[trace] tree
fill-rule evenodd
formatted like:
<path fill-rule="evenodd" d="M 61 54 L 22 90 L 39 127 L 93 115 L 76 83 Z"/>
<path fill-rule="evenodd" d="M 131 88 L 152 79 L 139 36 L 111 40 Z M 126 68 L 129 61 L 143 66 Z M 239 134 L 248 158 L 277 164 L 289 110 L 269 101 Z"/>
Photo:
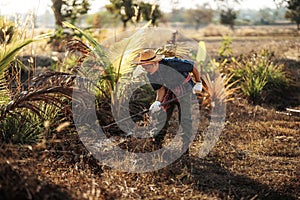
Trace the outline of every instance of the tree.
<path fill-rule="evenodd" d="M 195 8 L 196 9 L 188 9 L 185 14 L 186 18 L 185 16 L 187 22 L 190 23 L 194 24 L 196 30 L 199 29 L 200 25 L 203 24 L 208 24 L 212 21 L 213 17 L 213 10 L 205 5 L 204 6 Z"/>
<path fill-rule="evenodd" d="M 172 22 L 184 22 L 185 20 L 185 10 L 183 9 L 172 9 L 172 11 L 171 12 L 166 14 L 167 21 Z"/>
<path fill-rule="evenodd" d="M 90 5 L 89 0 L 52 0 L 52 7 L 51 7 L 54 13 L 55 18 L 55 22 L 57 29 L 61 27 L 62 27 L 62 21 L 68 21 L 72 24 L 76 24 L 75 23 L 79 16 L 87 13 L 90 8 Z"/>
<path fill-rule="evenodd" d="M 157 25 L 157 20 L 162 17 L 162 14 L 160 10 L 158 5 L 154 4 L 144 3 L 146 2 L 141 2 L 138 4 L 137 21 L 145 20 L 148 21 L 152 20 L 151 21 L 152 25 L 155 26 Z"/>
<path fill-rule="evenodd" d="M 300 0 L 272 0 L 280 7 L 284 5 L 288 10 L 285 15 L 285 18 L 290 19 L 295 22 L 296 22 L 297 26 L 297 29 L 300 30 Z"/>
<path fill-rule="evenodd" d="M 292 20 L 292 21 L 296 22 L 297 26 L 297 30 L 300 30 L 300 0 L 291 0 L 287 1 L 288 5 L 287 4 L 288 11 L 286 13 L 285 17 Z"/>
<path fill-rule="evenodd" d="M 64 19 L 64 18 L 61 11 L 62 10 L 63 0 L 52 0 L 52 5 L 51 7 L 54 13 L 55 19 L 55 23 L 56 27 L 62 27 L 62 22 Z"/>
<path fill-rule="evenodd" d="M 260 23 L 263 24 L 269 24 L 274 22 L 274 21 L 273 17 L 274 19 L 273 13 L 271 9 L 267 8 L 268 9 L 260 9 L 258 13 L 258 15 L 260 19 Z"/>
<path fill-rule="evenodd" d="M 151 21 L 151 22 L 153 26 L 157 26 L 158 25 L 157 20 L 163 17 L 163 15 L 160 9 L 159 10 L 159 5 L 152 5 Z"/>
<path fill-rule="evenodd" d="M 87 13 L 90 8 L 89 0 L 50 0 L 52 1 L 52 5 L 51 7 L 54 13 L 55 19 L 56 30 L 55 35 L 53 35 L 50 39 L 49 43 L 51 44 L 53 50 L 58 51 L 64 51 L 64 46 L 61 41 L 71 36 L 70 35 L 70 34 L 64 31 L 62 22 L 67 21 L 71 23 L 71 24 L 75 24 L 75 23 L 79 16 Z"/>
<path fill-rule="evenodd" d="M 121 17 L 121 20 L 123 24 L 123 29 L 125 30 L 129 21 L 133 23 L 141 21 L 144 19 L 147 20 L 152 20 L 152 25 L 157 25 L 157 19 L 161 18 L 162 14 L 160 10 L 158 5 L 154 4 L 146 3 L 142 1 L 138 2 L 134 0 L 110 0 L 111 4 L 107 5 L 106 6 L 107 10 L 112 13 L 116 15 Z"/>
<path fill-rule="evenodd" d="M 93 28 L 113 27 L 115 27 L 119 25 L 120 23 L 119 19 L 115 18 L 116 17 L 109 12 L 105 10 L 96 13 L 92 15 L 89 15 L 86 20 L 86 23 L 93 26 Z"/>
<path fill-rule="evenodd" d="M 233 10 L 234 5 L 239 4 L 244 0 L 215 0 L 213 1 L 217 2 L 219 9 L 221 10 L 220 15 L 220 23 L 225 25 L 229 25 L 232 30 L 234 29 L 234 24 L 235 20 L 237 17 L 237 12 Z"/>
<path fill-rule="evenodd" d="M 137 16 L 137 4 L 132 2 L 134 1 L 132 0 L 110 0 L 111 4 L 107 5 L 106 4 L 106 9 L 110 12 L 112 13 L 120 16 L 122 21 L 124 30 L 125 30 L 127 26 L 127 22 L 131 20 L 131 21 L 135 19 L 132 19 Z"/>
<path fill-rule="evenodd" d="M 236 18 L 237 14 L 232 8 L 228 8 L 225 10 L 221 10 L 220 19 L 220 23 L 225 25 L 229 25 L 232 30 L 234 29 L 234 22 Z"/>

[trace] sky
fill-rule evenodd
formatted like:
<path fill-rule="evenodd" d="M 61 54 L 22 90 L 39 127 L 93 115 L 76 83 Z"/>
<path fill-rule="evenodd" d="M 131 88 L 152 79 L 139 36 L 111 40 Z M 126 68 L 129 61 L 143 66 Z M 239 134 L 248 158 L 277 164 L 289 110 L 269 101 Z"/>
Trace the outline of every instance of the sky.
<path fill-rule="evenodd" d="M 47 10 L 51 10 L 51 0 L 0 0 L 0 15 L 12 15 L 16 13 L 25 13 L 32 12 L 36 14 L 43 14 Z M 202 5 L 206 2 L 214 2 L 211 0 L 178 0 L 178 5 L 170 4 L 171 0 L 143 0 L 146 2 L 158 2 L 162 10 L 166 11 L 165 10 L 169 11 L 175 6 L 179 8 L 183 7 L 190 8 L 196 5 Z M 273 0 L 243 0 L 243 3 L 240 5 L 235 5 L 234 8 L 237 9 L 254 9 L 258 10 L 264 8 L 276 8 L 275 4 L 274 4 Z M 91 12 L 95 12 L 105 5 L 109 3 L 109 0 L 91 0 L 92 8 Z M 215 8 L 215 5 L 210 5 L 214 8 Z"/>

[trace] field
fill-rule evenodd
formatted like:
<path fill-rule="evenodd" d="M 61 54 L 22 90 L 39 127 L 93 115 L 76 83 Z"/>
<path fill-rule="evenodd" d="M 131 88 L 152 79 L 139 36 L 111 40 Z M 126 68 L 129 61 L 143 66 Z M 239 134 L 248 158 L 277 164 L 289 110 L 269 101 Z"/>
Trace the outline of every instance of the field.
<path fill-rule="evenodd" d="M 189 160 L 185 158 L 158 171 L 143 173 L 133 173 L 121 172 L 98 164 L 98 161 L 89 154 L 76 133 L 67 135 L 57 132 L 52 139 L 43 144 L 26 145 L 1 144 L 0 153 L 0 199 L 122 199 L 281 199 L 300 199 L 300 133 L 300 118 L 299 113 L 289 113 L 286 108 L 300 109 L 300 45 L 299 32 L 289 27 L 274 27 L 270 30 L 264 27 L 260 33 L 256 28 L 249 27 L 236 30 L 231 47 L 234 55 L 246 54 L 264 48 L 274 51 L 277 59 L 284 64 L 285 70 L 293 81 L 293 86 L 287 89 L 286 94 L 275 104 L 270 105 L 265 103 L 258 105 L 249 103 L 246 99 L 238 98 L 231 102 L 227 103 L 225 125 L 220 138 L 208 156 L 200 159 L 197 154 L 201 142 L 198 137 L 192 142 Z M 222 40 L 218 32 L 213 36 L 205 36 L 215 27 L 210 27 L 203 32 L 185 32 L 187 36 L 199 40 L 205 40 L 208 53 L 211 57 L 217 56 Z M 201 120 L 207 120 L 205 116 L 201 116 Z M 192 166 L 188 167 L 190 161 Z M 223 33 L 228 30 L 223 29 Z M 133 144 L 138 144 L 133 140 Z"/>

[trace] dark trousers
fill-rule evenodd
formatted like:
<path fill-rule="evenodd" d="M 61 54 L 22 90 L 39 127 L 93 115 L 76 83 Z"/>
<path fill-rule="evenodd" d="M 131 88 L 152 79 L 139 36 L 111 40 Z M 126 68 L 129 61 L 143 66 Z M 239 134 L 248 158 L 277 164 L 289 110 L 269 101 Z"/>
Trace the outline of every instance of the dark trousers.
<path fill-rule="evenodd" d="M 178 118 L 179 122 L 180 125 L 182 129 L 181 136 L 183 144 L 181 148 L 185 153 L 188 148 L 192 138 L 192 129 L 191 108 L 191 100 L 192 96 L 191 94 L 187 94 L 179 99 L 179 102 L 171 102 L 167 110 L 165 111 L 161 110 L 161 111 L 157 113 L 156 112 L 154 117 L 156 118 L 157 122 L 157 127 L 156 127 L 158 132 L 155 135 L 155 140 L 156 142 L 161 144 L 164 139 L 167 132 L 167 130 L 169 126 L 169 122 L 172 116 L 175 106 L 178 106 L 179 114 Z"/>

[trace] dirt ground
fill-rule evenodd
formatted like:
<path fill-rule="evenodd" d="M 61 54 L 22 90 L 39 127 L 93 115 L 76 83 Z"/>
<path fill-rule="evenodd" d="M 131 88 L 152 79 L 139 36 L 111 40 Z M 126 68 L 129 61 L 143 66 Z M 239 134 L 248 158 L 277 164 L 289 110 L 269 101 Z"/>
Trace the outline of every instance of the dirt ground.
<path fill-rule="evenodd" d="M 31 145 L 23 145 L 1 144 L 0 151 L 0 199 L 112 199 L 300 199 L 300 133 L 300 116 L 290 115 L 283 109 L 279 110 L 269 105 L 250 105 L 243 98 L 227 104 L 225 125 L 220 138 L 208 156 L 201 159 L 196 156 L 201 144 L 198 136 L 191 145 L 190 159 L 186 158 L 169 166 L 157 171 L 139 174 L 120 172 L 99 164 L 87 151 L 76 134 L 67 135 L 57 134 L 55 138 L 43 144 Z M 256 49 L 265 48 L 274 49 L 275 53 L 281 55 L 282 62 L 289 63 L 289 69 L 296 84 L 288 93 L 284 107 L 299 108 L 300 102 L 299 68 L 300 64 L 300 42 L 299 37 L 291 37 L 286 39 L 274 38 L 252 38 L 233 41 L 232 48 L 236 54 Z M 221 40 L 207 40 L 207 48 L 213 56 L 221 46 Z M 203 116 L 203 120 L 208 120 Z M 191 167 L 187 166 L 191 163 Z"/>

